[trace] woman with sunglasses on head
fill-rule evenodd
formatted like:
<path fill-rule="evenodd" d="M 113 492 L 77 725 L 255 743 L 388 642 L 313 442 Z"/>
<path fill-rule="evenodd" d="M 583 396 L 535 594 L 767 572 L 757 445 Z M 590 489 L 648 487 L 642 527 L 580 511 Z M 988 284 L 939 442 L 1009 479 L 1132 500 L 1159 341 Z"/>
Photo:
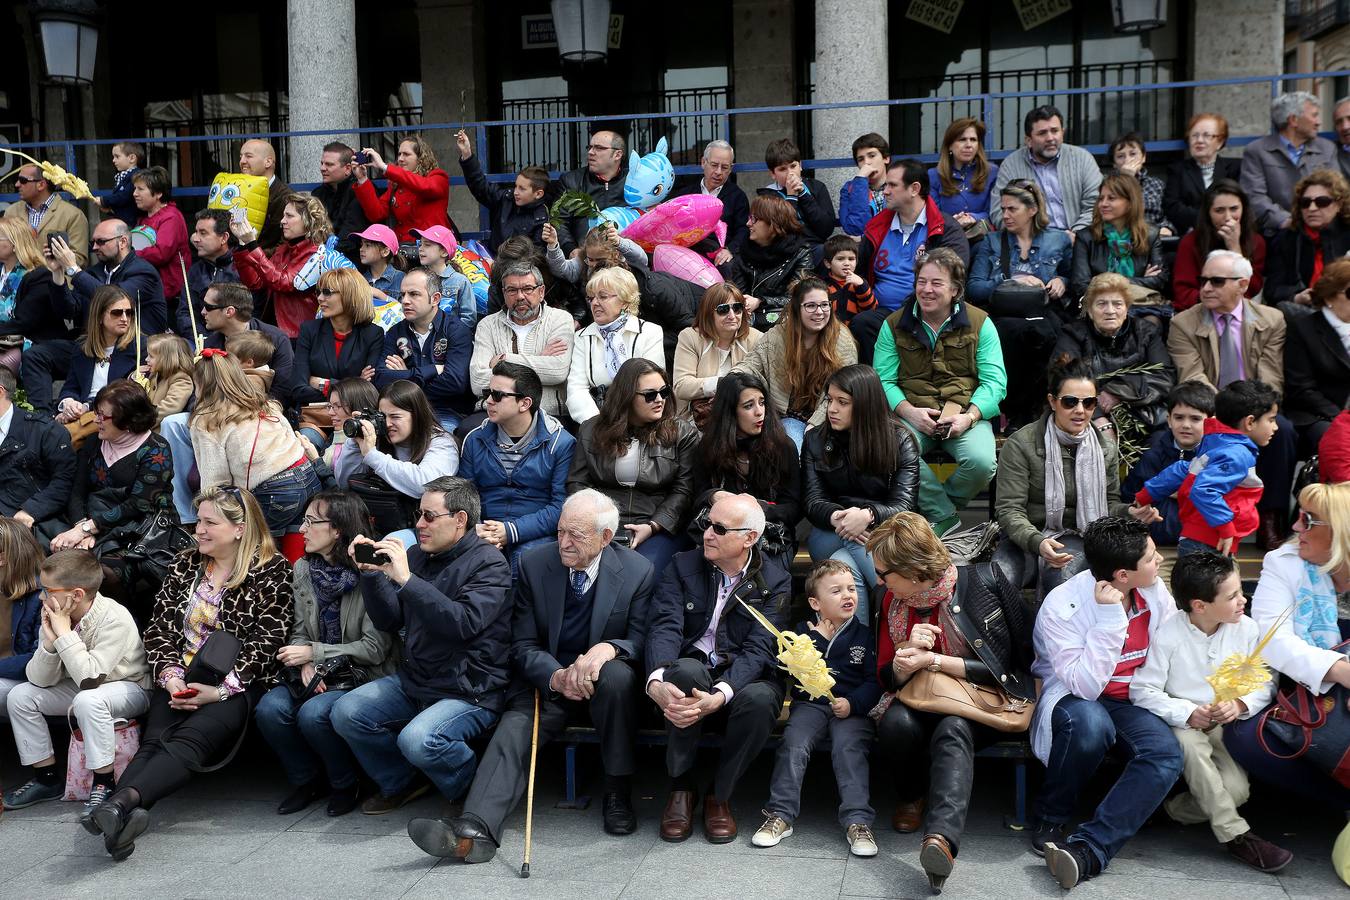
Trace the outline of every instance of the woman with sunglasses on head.
<path fill-rule="evenodd" d="M 621 511 L 615 541 L 640 553 L 652 563 L 658 578 L 675 552 L 684 548 L 683 528 L 690 509 L 693 491 L 692 469 L 699 439 L 698 431 L 687 421 L 675 417 L 670 384 L 660 364 L 637 357 L 622 364 L 614 378 L 599 414 L 580 426 L 566 487 L 569 495 L 583 488 L 594 488 L 612 499 Z"/>
<path fill-rule="evenodd" d="M 797 451 L 768 400 L 767 386 L 755 375 L 743 372 L 732 372 L 718 378 L 716 391 L 693 466 L 693 508 L 697 513 L 689 527 L 690 536 L 698 541 L 708 524 L 704 517 L 722 494 L 748 494 L 758 500 L 767 520 L 759 546 L 762 553 L 777 559 L 789 571 L 796 551 L 796 528 L 802 516 L 801 470 Z"/>
<path fill-rule="evenodd" d="M 260 731 L 279 758 L 292 790 L 276 809 L 281 816 L 297 813 L 328 794 L 327 815 L 336 817 L 350 812 L 358 804 L 361 770 L 344 740 L 338 736 L 331 723 L 332 706 L 350 689 L 394 672 L 392 635 L 375 629 L 366 612 L 356 567 L 347 549 L 356 536 L 370 537 L 369 513 L 361 500 L 346 491 L 323 491 L 309 500 L 301 525 L 305 555 L 295 561 L 291 581 L 294 598 L 294 622 L 289 642 L 277 652 L 277 659 L 287 671 L 286 683 L 272 688 L 259 702 L 255 715 Z"/>
<path fill-rule="evenodd" d="M 577 332 L 572 348 L 566 395 L 567 411 L 574 422 L 581 424 L 597 415 L 611 382 L 624 362 L 634 358 L 645 358 L 659 367 L 665 367 L 664 333 L 661 326 L 639 316 L 640 293 L 637 281 L 627 269 L 606 265 L 594 272 L 584 285 L 593 322 Z"/>
<path fill-rule="evenodd" d="M 882 382 L 870 366 L 850 365 L 832 374 L 827 383 L 827 422 L 807 431 L 802 453 L 802 475 L 807 517 L 813 526 L 807 542 L 814 563 L 829 558 L 844 562 L 853 573 L 858 595 L 857 616 L 870 623 L 870 594 L 878 578 L 865 546 L 872 528 L 899 512 L 916 509 L 920 460 L 918 449 L 907 428 L 888 406 Z"/>
<path fill-rule="evenodd" d="M 94 396 L 110 382 L 131 377 L 142 361 L 137 358 L 138 332 L 136 312 L 132 299 L 122 288 L 112 285 L 104 285 L 96 289 L 90 303 L 85 334 L 73 358 L 58 401 L 56 421 L 63 424 L 75 423 L 90 410 Z"/>
<path fill-rule="evenodd" d="M 742 294 L 734 284 L 720 283 L 711 286 L 704 292 L 694 324 L 679 333 L 673 364 L 674 389 L 677 414 L 694 422 L 696 426 L 703 428 L 711 409 L 719 380 L 744 359 L 764 335 L 751 327 Z"/>
<path fill-rule="evenodd" d="M 355 269 L 332 269 L 320 276 L 317 294 L 320 319 L 305 322 L 301 327 L 295 355 L 292 402 L 300 417 L 302 433 L 318 448 L 324 448 L 332 436 L 320 421 L 326 417 L 325 404 L 333 383 L 354 376 L 371 382 L 383 357 L 384 331 L 375 323 L 371 287 Z M 314 411 L 315 415 L 306 415 L 306 408 Z"/>
<path fill-rule="evenodd" d="M 1350 688 L 1350 660 L 1337 646 L 1350 637 L 1350 483 L 1308 485 L 1298 495 L 1300 513 L 1294 524 L 1294 538 L 1264 557 L 1259 581 L 1251 600 L 1251 615 L 1264 635 L 1273 629 L 1274 635 L 1261 653 L 1264 662 L 1281 677 L 1318 697 L 1326 697 L 1335 687 Z M 1298 728 L 1266 728 L 1257 709 L 1250 716 L 1224 727 L 1223 740 L 1234 760 L 1256 779 L 1313 803 L 1340 811 L 1350 810 L 1350 788 L 1300 751 Z M 1337 759 L 1350 747 L 1338 747 Z"/>
<path fill-rule="evenodd" d="M 1251 262 L 1253 270 L 1246 296 L 1251 299 L 1262 291 L 1267 248 L 1265 238 L 1256 230 L 1254 215 L 1247 195 L 1236 180 L 1220 179 L 1213 181 L 1200 199 L 1201 213 L 1192 230 L 1180 240 L 1173 265 L 1172 304 L 1175 311 L 1180 312 L 1195 305 L 1199 299 L 1201 271 L 1210 251 L 1224 249 L 1240 254 Z"/>
<path fill-rule="evenodd" d="M 1006 538 L 995 551 L 994 562 L 1013 585 L 1024 588 L 1038 585 L 1041 597 L 1083 567 L 1081 529 L 1102 516 L 1128 514 L 1129 505 L 1120 501 L 1119 463 L 1115 441 L 1092 425 L 1093 412 L 1097 407 L 1098 386 L 1090 368 L 1081 360 L 1057 361 L 1048 371 L 1047 415 L 1013 433 L 1000 450 L 995 517 Z"/>
<path fill-rule="evenodd" d="M 145 632 L 145 650 L 156 682 L 140 748 L 118 781 L 116 791 L 94 811 L 87 829 L 103 836 L 105 848 L 116 862 L 128 858 L 135 849 L 135 841 L 149 827 L 149 811 L 157 802 L 185 787 L 197 772 L 206 771 L 232 756 L 246 727 L 251 708 L 281 674 L 277 654 L 289 633 L 293 615 L 291 568 L 275 547 L 255 499 L 241 488 L 220 486 L 200 492 L 195 499 L 197 547 L 177 555 L 155 598 L 153 615 Z M 229 666 L 223 674 L 210 666 Z"/>
<path fill-rule="evenodd" d="M 1265 270 L 1264 301 L 1271 306 L 1277 306 L 1290 317 L 1312 314 L 1312 290 L 1320 278 L 1325 266 L 1350 252 L 1350 185 L 1340 173 L 1328 170 L 1317 170 L 1299 181 L 1295 187 L 1290 223 L 1272 239 L 1268 248 Z"/>
<path fill-rule="evenodd" d="M 268 256 L 259 246 L 257 234 L 247 220 L 231 221 L 230 230 L 239 243 L 233 257 L 242 283 L 251 291 L 264 293 L 266 299 L 258 315 L 269 309 L 279 328 L 294 340 L 299 336 L 302 325 L 313 319 L 316 307 L 314 291 L 300 276 L 334 231 L 323 203 L 310 193 L 294 193 L 285 201 L 280 224 L 282 241 Z"/>
<path fill-rule="evenodd" d="M 778 196 L 758 195 L 751 199 L 748 238 L 741 251 L 732 258 L 726 280 L 743 292 L 747 312 L 754 327 L 765 331 L 785 317 L 793 284 L 811 275 L 812 251 L 793 205 Z"/>

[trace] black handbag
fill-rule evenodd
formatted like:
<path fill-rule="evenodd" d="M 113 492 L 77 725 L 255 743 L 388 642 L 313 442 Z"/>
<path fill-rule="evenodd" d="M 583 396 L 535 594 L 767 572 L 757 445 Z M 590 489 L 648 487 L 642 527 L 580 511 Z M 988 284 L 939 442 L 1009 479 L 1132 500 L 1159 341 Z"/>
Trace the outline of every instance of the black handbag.
<path fill-rule="evenodd" d="M 163 509 L 156 512 L 123 546 L 121 557 L 127 561 L 147 563 L 156 570 L 161 579 L 173 562 L 174 558 L 183 551 L 195 546 L 195 541 L 181 526 L 175 510 Z"/>
<path fill-rule="evenodd" d="M 363 500 L 370 514 L 375 533 L 381 536 L 414 527 L 420 498 L 412 498 L 396 490 L 381 477 L 371 472 L 359 472 L 348 479 L 347 489 Z"/>
<path fill-rule="evenodd" d="M 339 655 L 314 665 L 315 675 L 306 683 L 301 676 L 302 667 L 292 666 L 284 670 L 285 684 L 296 706 L 299 706 L 315 695 L 320 684 L 330 691 L 348 691 L 360 686 L 366 680 L 361 670 L 354 666 L 347 655 Z"/>
<path fill-rule="evenodd" d="M 989 315 L 996 318 L 1021 318 L 1026 319 L 1043 318 L 1051 314 L 1048 291 L 1043 287 L 1037 287 L 1012 280 L 1010 264 L 1012 250 L 1009 237 L 1005 229 L 1001 234 L 1002 255 L 1001 260 L 1002 282 L 996 286 L 990 299 L 987 310 Z"/>
<path fill-rule="evenodd" d="M 219 686 L 236 666 L 242 649 L 242 641 L 234 634 L 219 629 L 209 634 L 185 673 L 185 682 Z"/>

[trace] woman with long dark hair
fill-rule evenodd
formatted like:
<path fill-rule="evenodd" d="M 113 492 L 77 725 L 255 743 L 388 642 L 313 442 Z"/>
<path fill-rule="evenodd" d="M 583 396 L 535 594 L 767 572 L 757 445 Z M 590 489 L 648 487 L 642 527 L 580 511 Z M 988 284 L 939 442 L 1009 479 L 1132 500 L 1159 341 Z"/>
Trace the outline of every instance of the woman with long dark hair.
<path fill-rule="evenodd" d="M 1168 289 L 1158 228 L 1147 223 L 1144 216 L 1144 201 L 1138 179 L 1131 175 L 1113 173 L 1104 176 L 1090 226 L 1078 232 L 1073 251 L 1071 283 L 1072 296 L 1078 298 L 1084 294 L 1092 277 L 1103 272 L 1115 272 L 1125 276 L 1139 289 L 1160 293 Z"/>
<path fill-rule="evenodd" d="M 760 547 L 789 568 L 796 549 L 796 526 L 802 514 L 801 477 L 797 451 L 768 400 L 767 386 L 752 373 L 733 372 L 718 379 L 717 390 L 693 467 L 694 509 L 700 513 L 690 525 L 691 536 L 696 532 L 700 539 L 707 522 L 700 522 L 702 513 L 710 509 L 721 493 L 748 494 L 756 498 L 765 514 L 767 526 Z"/>
<path fill-rule="evenodd" d="M 858 609 L 856 614 L 869 622 L 871 587 L 877 583 L 876 571 L 865 547 L 871 528 L 899 512 L 916 509 L 920 460 L 918 449 L 906 426 L 890 411 L 882 384 L 873 367 L 853 364 L 833 373 L 827 383 L 827 422 L 808 431 L 802 450 L 802 471 L 807 517 L 814 528 L 806 541 L 814 563 L 831 557 L 849 565 L 858 586 Z"/>
<path fill-rule="evenodd" d="M 1220 179 L 1212 182 L 1201 197 L 1200 214 L 1196 217 L 1194 229 L 1181 238 L 1173 265 L 1172 306 L 1178 312 L 1195 305 L 1199 298 L 1199 274 L 1210 251 L 1224 249 L 1239 253 L 1251 262 L 1253 270 L 1246 296 L 1252 298 L 1262 291 L 1267 242 L 1255 227 L 1255 219 L 1246 193 L 1235 180 Z"/>
<path fill-rule="evenodd" d="M 701 299 L 694 324 L 679 333 L 672 370 L 677 413 L 689 418 L 702 429 L 712 407 L 718 380 L 743 360 L 763 336 L 757 329 L 752 328 L 742 293 L 734 284 L 720 283 L 708 287 Z"/>
<path fill-rule="evenodd" d="M 612 499 L 620 510 L 620 524 L 614 540 L 637 551 L 651 561 L 658 577 L 675 552 L 683 548 L 682 532 L 691 503 L 693 487 L 692 471 L 699 435 L 691 423 L 675 417 L 670 386 L 662 366 L 638 356 L 625 362 L 616 373 L 598 415 L 585 422 L 579 430 L 567 483 L 568 494 L 584 488 L 594 488 Z"/>
<path fill-rule="evenodd" d="M 992 195 L 999 168 L 997 164 L 989 162 L 984 149 L 985 124 L 977 118 L 965 117 L 954 120 L 944 133 L 937 163 L 929 172 L 930 195 L 943 213 L 950 215 L 960 224 L 970 239 L 976 240 L 986 233 Z"/>

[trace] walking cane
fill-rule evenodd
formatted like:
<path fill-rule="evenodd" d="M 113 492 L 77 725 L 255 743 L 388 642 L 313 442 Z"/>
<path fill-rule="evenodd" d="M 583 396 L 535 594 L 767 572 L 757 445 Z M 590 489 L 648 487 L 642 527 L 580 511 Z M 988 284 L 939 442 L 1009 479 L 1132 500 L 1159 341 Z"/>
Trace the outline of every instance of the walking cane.
<path fill-rule="evenodd" d="M 538 743 L 540 704 L 540 694 L 537 688 L 534 697 L 534 709 L 528 787 L 523 862 L 519 876 L 527 879 L 530 875 L 530 860 L 532 837 L 532 824 L 535 780 Z"/>

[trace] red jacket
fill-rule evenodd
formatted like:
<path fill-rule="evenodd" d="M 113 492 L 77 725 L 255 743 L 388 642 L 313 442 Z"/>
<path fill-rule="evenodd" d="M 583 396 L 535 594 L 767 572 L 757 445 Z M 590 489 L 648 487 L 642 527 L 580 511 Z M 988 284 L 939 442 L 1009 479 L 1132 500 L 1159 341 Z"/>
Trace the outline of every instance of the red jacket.
<path fill-rule="evenodd" d="M 389 186 L 385 193 L 377 196 L 373 182 L 368 180 L 355 186 L 355 194 L 366 217 L 371 223 L 383 223 L 392 215 L 394 229 L 400 243 L 411 243 L 417 239 L 411 233 L 412 228 L 422 230 L 435 225 L 442 225 L 454 229 L 448 214 L 449 178 L 447 172 L 439 168 L 434 169 L 425 176 L 416 175 L 396 165 L 390 165 L 386 171 Z"/>
<path fill-rule="evenodd" d="M 1350 411 L 1342 411 L 1334 419 L 1319 443 L 1319 478 L 1324 483 L 1350 482 Z"/>
<path fill-rule="evenodd" d="M 956 252 L 968 269 L 970 262 L 970 249 L 969 242 L 961 228 L 950 216 L 946 216 L 939 210 L 933 197 L 929 196 L 926 200 L 926 220 L 927 236 L 923 245 L 916 250 L 916 258 L 919 252 L 935 250 L 940 247 L 948 247 Z M 879 213 L 869 221 L 859 242 L 859 255 L 856 270 L 870 286 L 875 286 L 875 262 L 877 253 L 886 236 L 897 213 L 889 208 Z"/>
<path fill-rule="evenodd" d="M 1138 505 L 1152 505 L 1153 499 L 1177 495 L 1182 536 L 1215 548 L 1221 539 L 1232 538 L 1235 545 L 1258 528 L 1259 513 L 1256 507 L 1263 493 L 1263 485 L 1255 471 L 1258 449 L 1247 435 L 1210 417 L 1205 423 L 1205 433 L 1191 460 L 1178 460 L 1147 481 L 1134 498 Z"/>
<path fill-rule="evenodd" d="M 294 241 L 283 241 L 268 258 L 255 242 L 234 252 L 234 260 L 241 282 L 252 291 L 267 290 L 277 326 L 293 340 L 298 337 L 301 325 L 315 317 L 317 303 L 313 290 L 298 291 L 294 285 L 294 278 L 319 248 L 305 237 Z"/>
<path fill-rule="evenodd" d="M 136 255 L 157 267 L 163 286 L 165 299 L 169 299 L 181 295 L 183 288 L 185 271 L 192 263 L 185 217 L 173 202 L 169 202 L 153 215 L 140 217 L 138 224 L 156 229 L 156 244 L 138 251 Z"/>
<path fill-rule="evenodd" d="M 1182 238 L 1179 244 L 1173 266 L 1173 306 L 1176 311 L 1181 311 L 1195 305 L 1199 299 L 1199 278 L 1203 263 L 1198 254 L 1196 235 L 1194 230 Z M 1253 272 L 1246 294 L 1248 298 L 1254 297 L 1262 289 L 1266 249 L 1265 239 L 1259 234 L 1253 234 L 1253 256 L 1251 260 Z"/>

